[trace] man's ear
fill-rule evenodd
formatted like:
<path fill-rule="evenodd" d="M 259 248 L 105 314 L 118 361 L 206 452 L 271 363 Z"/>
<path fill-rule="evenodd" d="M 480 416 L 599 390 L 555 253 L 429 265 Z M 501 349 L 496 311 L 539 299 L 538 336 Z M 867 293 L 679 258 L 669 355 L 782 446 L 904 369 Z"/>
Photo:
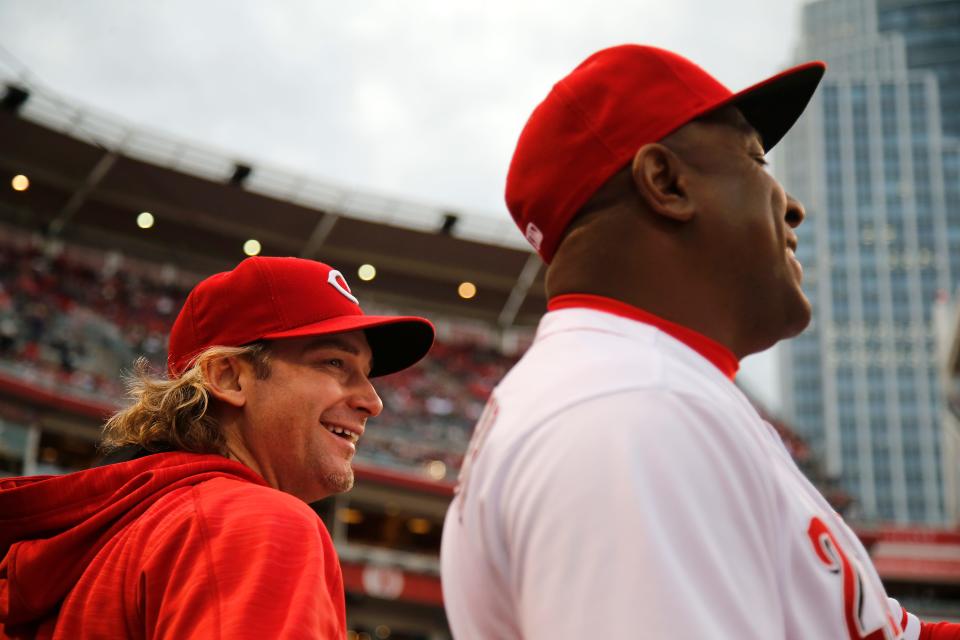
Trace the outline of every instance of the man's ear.
<path fill-rule="evenodd" d="M 227 405 L 239 408 L 246 404 L 246 397 L 241 380 L 242 369 L 245 364 L 240 358 L 231 357 L 209 359 L 202 363 L 201 367 L 210 394 Z"/>
<path fill-rule="evenodd" d="M 695 208 L 689 192 L 688 169 L 682 161 L 671 149 L 660 143 L 651 143 L 643 146 L 635 154 L 632 165 L 632 177 L 638 195 L 653 213 L 678 222 L 686 222 L 694 217 Z"/>

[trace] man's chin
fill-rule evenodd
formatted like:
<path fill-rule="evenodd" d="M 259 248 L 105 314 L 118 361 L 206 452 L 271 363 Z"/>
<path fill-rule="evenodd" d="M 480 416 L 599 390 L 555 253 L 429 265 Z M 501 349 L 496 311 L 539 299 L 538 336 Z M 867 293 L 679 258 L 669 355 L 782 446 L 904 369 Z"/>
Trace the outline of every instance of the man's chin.
<path fill-rule="evenodd" d="M 806 296 L 801 293 L 798 300 L 786 305 L 787 314 L 784 320 L 784 330 L 780 340 L 792 338 L 800 334 L 808 327 L 812 320 L 812 306 Z"/>
<path fill-rule="evenodd" d="M 354 473 L 351 467 L 348 466 L 346 470 L 331 473 L 326 476 L 326 484 L 327 488 L 331 494 L 341 493 L 351 490 L 354 484 Z"/>
<path fill-rule="evenodd" d="M 756 318 L 756 323 L 748 336 L 748 342 L 746 350 L 737 354 L 742 358 L 771 348 L 779 342 L 796 336 L 803 332 L 811 322 L 812 314 L 811 306 L 806 297 L 801 294 L 780 300 L 778 306 L 765 308 L 765 314 Z"/>

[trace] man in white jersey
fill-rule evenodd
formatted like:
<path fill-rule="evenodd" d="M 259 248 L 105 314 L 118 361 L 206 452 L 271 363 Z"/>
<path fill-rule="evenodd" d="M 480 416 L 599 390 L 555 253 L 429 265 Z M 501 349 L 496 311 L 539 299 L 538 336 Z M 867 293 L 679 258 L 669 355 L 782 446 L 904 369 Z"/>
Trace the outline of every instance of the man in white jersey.
<path fill-rule="evenodd" d="M 801 289 L 802 269 L 794 254 L 804 210 L 765 169 L 764 155 L 799 117 L 823 75 L 823 63 L 805 63 L 734 95 L 692 62 L 665 50 L 626 44 L 596 53 L 558 83 L 532 114 L 518 142 L 507 180 L 507 204 L 518 226 L 546 262 L 549 305 L 531 349 L 497 387 L 475 431 L 443 533 L 442 572 L 445 601 L 453 635 L 462 640 L 637 638 L 772 640 L 872 640 L 960 638 L 957 625 L 923 623 L 889 600 L 865 549 L 836 512 L 798 470 L 776 434 L 733 383 L 739 359 L 801 332 L 810 320 L 811 308 Z"/>

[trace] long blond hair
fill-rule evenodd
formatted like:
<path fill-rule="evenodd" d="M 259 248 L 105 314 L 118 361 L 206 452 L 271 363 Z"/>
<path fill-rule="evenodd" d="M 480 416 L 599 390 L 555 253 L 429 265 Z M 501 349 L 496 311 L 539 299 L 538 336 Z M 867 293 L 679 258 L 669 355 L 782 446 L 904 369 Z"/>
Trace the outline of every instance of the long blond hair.
<path fill-rule="evenodd" d="M 246 358 L 253 364 L 256 377 L 263 379 L 269 376 L 269 351 L 267 343 L 260 342 L 240 347 L 213 346 L 203 351 L 192 361 L 191 366 L 176 378 L 157 377 L 145 358 L 138 359 L 131 374 L 126 381 L 127 391 L 132 403 L 109 418 L 102 430 L 100 445 L 101 450 L 108 452 L 127 445 L 136 445 L 151 451 L 169 448 L 194 453 L 225 453 L 224 436 L 215 417 L 210 413 L 211 401 L 208 381 L 204 373 L 204 365 L 213 360 L 232 357 Z"/>

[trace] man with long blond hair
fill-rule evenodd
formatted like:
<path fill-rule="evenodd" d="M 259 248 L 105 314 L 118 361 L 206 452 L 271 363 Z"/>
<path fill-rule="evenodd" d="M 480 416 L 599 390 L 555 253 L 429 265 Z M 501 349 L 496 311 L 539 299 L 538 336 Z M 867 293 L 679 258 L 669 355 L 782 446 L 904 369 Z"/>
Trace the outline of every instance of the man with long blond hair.
<path fill-rule="evenodd" d="M 132 404 L 109 419 L 103 432 L 106 465 L 65 476 L 0 480 L 0 637 L 118 638 L 343 638 L 346 633 L 343 584 L 339 564 L 328 532 L 308 503 L 350 489 L 353 482 L 352 459 L 368 419 L 379 414 L 383 406 L 369 379 L 406 368 L 424 356 L 434 340 L 433 326 L 424 318 L 365 315 L 339 270 L 304 259 L 255 257 L 201 282 L 189 295 L 170 333 L 167 377 L 157 379 L 141 364 L 130 381 Z"/>

